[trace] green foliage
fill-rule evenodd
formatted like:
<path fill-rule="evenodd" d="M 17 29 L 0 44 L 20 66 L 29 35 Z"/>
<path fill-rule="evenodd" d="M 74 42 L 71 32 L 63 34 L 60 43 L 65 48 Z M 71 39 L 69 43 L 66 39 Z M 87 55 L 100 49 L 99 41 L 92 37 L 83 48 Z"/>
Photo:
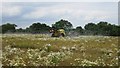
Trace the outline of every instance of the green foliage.
<path fill-rule="evenodd" d="M 85 28 L 85 34 L 89 34 L 96 35 L 97 33 L 96 34 L 97 29 L 97 25 L 93 23 L 90 23 L 86 24 L 84 28 Z"/>
<path fill-rule="evenodd" d="M 54 23 L 56 24 L 52 24 L 52 28 L 59 29 L 63 28 L 66 32 L 67 35 L 71 30 L 73 27 L 73 25 L 71 24 L 72 23 L 66 20 L 61 19 L 60 21 L 56 22 Z"/>
<path fill-rule="evenodd" d="M 50 28 L 50 27 L 45 24 L 42 24 L 38 22 L 37 23 L 33 23 L 28 29 L 29 31 L 33 33 L 37 33 L 48 32 Z"/>
<path fill-rule="evenodd" d="M 69 21 L 61 19 L 61 20 L 57 22 L 54 24 L 52 24 L 52 27 L 60 29 L 60 28 L 67 29 L 68 30 L 72 28 L 73 26 Z"/>
<path fill-rule="evenodd" d="M 20 28 L 15 30 L 17 31 L 15 32 L 20 33 L 25 33 L 27 31 L 24 29 Z"/>
<path fill-rule="evenodd" d="M 98 24 L 90 23 L 86 24 L 84 28 L 85 28 L 85 34 L 99 35 L 103 35 L 114 36 L 119 36 L 120 34 L 118 33 L 120 29 L 120 26 L 114 25 L 109 24 L 111 23 L 100 21 L 102 22 L 96 23 Z"/>
<path fill-rule="evenodd" d="M 84 30 L 81 26 L 77 26 L 79 27 L 76 27 L 75 31 L 79 33 L 79 34 L 83 34 Z"/>
<path fill-rule="evenodd" d="M 92 23 L 87 23 L 89 24 L 85 25 L 85 29 L 88 30 L 94 31 L 93 30 L 95 31 L 96 29 L 96 24 Z"/>
<path fill-rule="evenodd" d="M 17 25 L 8 23 L 7 24 L 3 24 L 2 27 L 2 33 L 11 32 L 15 32 L 15 27 L 17 27 Z"/>
<path fill-rule="evenodd" d="M 110 35 L 113 36 L 117 36 L 115 35 L 120 36 L 119 32 L 120 30 L 120 26 L 112 25 L 111 26 L 109 32 Z"/>
<path fill-rule="evenodd" d="M 84 30 L 81 26 L 78 26 L 74 29 L 72 24 L 70 24 L 72 23 L 66 20 L 61 19 L 60 21 L 56 22 L 54 23 L 56 24 L 52 24 L 52 28 L 59 29 L 63 28 L 65 31 L 67 36 L 68 35 L 73 34 L 78 35 L 82 35 L 80 34 L 85 35 L 100 35 L 115 36 L 120 36 L 120 25 L 117 25 L 111 24 L 107 22 L 101 21 L 98 23 L 97 24 L 93 23 L 89 23 L 84 26 Z M 14 28 L 18 26 L 17 25 L 8 23 L 6 24 L 1 25 L 0 28 L 0 33 L 9 33 L 7 32 L 14 33 L 14 32 L 21 33 L 43 33 L 41 34 L 49 33 L 49 31 L 51 27 L 46 24 L 37 22 L 35 23 L 34 23 L 25 29 L 19 28 L 20 29 L 16 29 Z"/>

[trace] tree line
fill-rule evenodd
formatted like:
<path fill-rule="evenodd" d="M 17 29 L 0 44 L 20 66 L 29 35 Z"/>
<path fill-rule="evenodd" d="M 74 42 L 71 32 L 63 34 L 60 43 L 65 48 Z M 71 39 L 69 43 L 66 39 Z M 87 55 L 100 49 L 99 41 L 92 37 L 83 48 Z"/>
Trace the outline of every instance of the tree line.
<path fill-rule="evenodd" d="M 61 20 L 54 23 L 54 25 L 53 23 L 51 27 L 48 25 L 47 24 L 38 22 L 34 23 L 28 27 L 24 29 L 22 28 L 16 29 L 17 25 L 15 24 L 6 23 L 8 24 L 2 24 L 0 27 L 0 31 L 1 29 L 0 33 L 4 34 L 7 33 L 28 33 L 37 34 L 41 33 L 39 34 L 44 34 L 49 33 L 49 30 L 53 28 L 58 29 L 62 29 L 60 28 L 64 29 L 67 35 L 97 35 L 112 36 L 120 36 L 120 25 L 111 24 L 107 22 L 101 21 L 99 23 L 95 24 L 96 23 L 92 23 L 84 24 L 86 25 L 82 28 L 81 26 L 77 26 L 76 28 L 73 28 L 73 25 L 69 21 L 61 19 Z"/>

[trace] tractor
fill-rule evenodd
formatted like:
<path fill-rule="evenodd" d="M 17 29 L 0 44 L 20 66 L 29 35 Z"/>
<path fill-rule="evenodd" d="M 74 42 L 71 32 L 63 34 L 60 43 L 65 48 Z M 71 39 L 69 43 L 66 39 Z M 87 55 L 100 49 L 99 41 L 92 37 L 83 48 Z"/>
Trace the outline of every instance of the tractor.
<path fill-rule="evenodd" d="M 61 28 L 62 29 L 54 29 L 56 28 L 52 29 L 51 28 L 50 33 L 52 33 L 51 37 L 65 37 L 66 36 L 65 31 L 65 30 Z"/>

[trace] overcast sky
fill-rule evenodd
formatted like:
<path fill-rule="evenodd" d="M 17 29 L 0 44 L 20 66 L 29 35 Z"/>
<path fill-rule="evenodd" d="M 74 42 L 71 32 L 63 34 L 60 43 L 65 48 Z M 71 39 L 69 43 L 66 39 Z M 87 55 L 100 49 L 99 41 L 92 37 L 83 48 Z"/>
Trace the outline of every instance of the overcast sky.
<path fill-rule="evenodd" d="M 45 23 L 51 26 L 51 24 L 56 23 L 54 22 L 61 20 L 59 19 L 64 19 L 70 21 L 73 25 L 74 27 L 78 26 L 82 26 L 82 27 L 86 24 L 91 22 L 96 23 L 100 22 L 101 21 L 106 21 L 112 24 L 118 24 L 118 3 L 116 2 L 77 2 L 59 2 L 6 2 L 2 3 L 2 23 L 6 23 L 8 22 L 13 23 L 19 26 L 17 27 L 20 28 L 20 27 L 24 28 L 30 25 L 35 22 Z"/>
<path fill-rule="evenodd" d="M 5 2 L 118 2 L 120 0 L 0 0 L 0 1 Z"/>

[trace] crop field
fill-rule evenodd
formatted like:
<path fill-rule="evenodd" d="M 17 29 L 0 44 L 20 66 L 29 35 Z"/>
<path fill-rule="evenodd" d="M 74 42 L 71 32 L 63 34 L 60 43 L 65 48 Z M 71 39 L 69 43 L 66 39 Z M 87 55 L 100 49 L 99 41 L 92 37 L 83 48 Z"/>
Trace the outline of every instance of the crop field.
<path fill-rule="evenodd" d="M 118 54 L 120 50 L 118 50 L 118 37 L 106 36 L 88 36 L 70 37 L 59 37 L 61 38 L 50 37 L 49 35 L 41 34 L 5 34 L 1 36 L 0 36 L 2 39 L 2 64 L 5 66 L 118 66 Z"/>

